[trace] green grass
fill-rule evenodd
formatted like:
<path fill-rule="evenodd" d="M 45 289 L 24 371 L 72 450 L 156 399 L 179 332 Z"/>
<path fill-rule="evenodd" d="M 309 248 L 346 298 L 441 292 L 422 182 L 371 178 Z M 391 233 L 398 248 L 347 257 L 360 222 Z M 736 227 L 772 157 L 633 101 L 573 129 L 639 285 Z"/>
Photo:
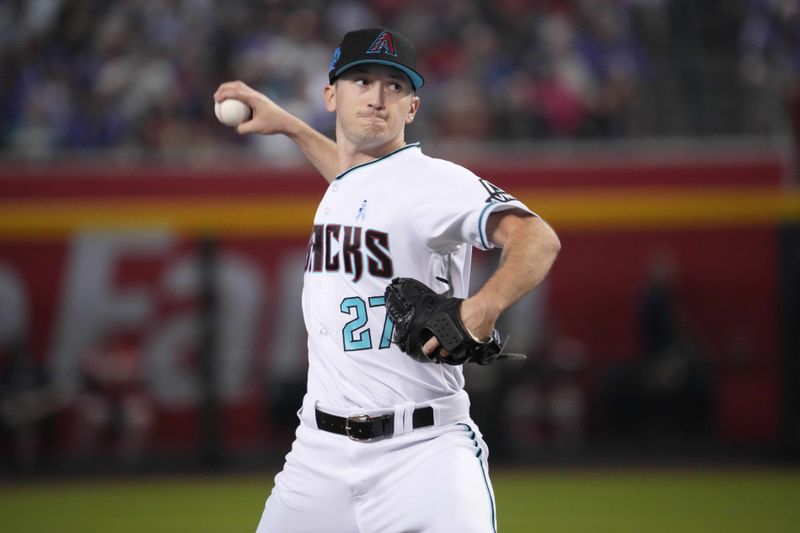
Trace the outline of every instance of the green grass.
<path fill-rule="evenodd" d="M 800 530 L 800 471 L 754 470 L 665 471 L 651 470 L 623 471 L 497 471 L 492 472 L 497 501 L 500 532 L 525 532 L 737 532 L 782 533 Z M 62 481 L 0 485 L 0 529 L 5 533 L 81 532 L 150 533 L 253 532 L 272 483 L 272 475 L 246 477 L 187 477 L 179 479 Z"/>
<path fill-rule="evenodd" d="M 754 471 L 662 471 L 534 473 L 498 475 L 495 485 L 500 531 L 511 532 L 704 532 L 733 532 L 786 533 L 800 530 L 800 472 Z"/>

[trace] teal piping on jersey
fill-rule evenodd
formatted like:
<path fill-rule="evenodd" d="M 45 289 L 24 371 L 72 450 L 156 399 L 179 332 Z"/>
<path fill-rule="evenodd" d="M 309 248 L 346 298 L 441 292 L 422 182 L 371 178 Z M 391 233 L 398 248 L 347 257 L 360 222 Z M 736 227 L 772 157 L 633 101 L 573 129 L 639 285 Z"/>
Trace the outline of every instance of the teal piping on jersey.
<path fill-rule="evenodd" d="M 485 226 L 483 221 L 484 217 L 488 214 L 488 210 L 494 206 L 499 204 L 501 202 L 491 202 L 484 207 L 479 217 L 478 225 L 479 235 L 480 241 L 484 249 L 489 249 L 488 240 L 485 234 Z"/>
<path fill-rule="evenodd" d="M 475 438 L 476 434 L 468 424 L 464 423 L 458 423 L 465 428 L 465 430 L 470 432 L 470 438 L 472 439 L 473 445 L 477 448 L 476 457 L 478 460 L 489 500 L 491 512 L 491 523 L 492 531 L 496 533 L 495 506 L 492 494 L 486 474 L 482 459 L 480 459 L 483 450 L 482 449 Z"/>
<path fill-rule="evenodd" d="M 404 146 L 377 159 L 351 167 L 336 177 L 335 180 L 341 179 L 350 172 L 381 161 L 390 157 L 406 149 L 420 146 L 420 142 L 414 142 L 416 143 L 407 144 Z"/>

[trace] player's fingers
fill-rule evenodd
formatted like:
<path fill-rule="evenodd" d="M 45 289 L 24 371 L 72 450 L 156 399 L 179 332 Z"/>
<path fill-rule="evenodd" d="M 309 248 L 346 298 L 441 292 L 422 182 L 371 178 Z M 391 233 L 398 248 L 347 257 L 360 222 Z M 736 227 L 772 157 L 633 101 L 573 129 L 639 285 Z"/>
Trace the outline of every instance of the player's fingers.
<path fill-rule="evenodd" d="M 423 346 L 422 350 L 425 355 L 429 357 L 436 353 L 440 357 L 444 358 L 448 358 L 450 354 L 447 350 L 442 347 L 440 343 L 436 337 L 431 337 Z"/>
<path fill-rule="evenodd" d="M 255 120 L 251 119 L 241 124 L 236 127 L 236 132 L 242 135 L 259 131 L 259 128 Z"/>
<path fill-rule="evenodd" d="M 220 102 L 227 98 L 231 98 L 231 92 L 235 90 L 238 86 L 236 82 L 225 82 L 220 85 L 216 90 L 213 95 L 214 100 Z"/>
<path fill-rule="evenodd" d="M 422 349 L 423 353 L 427 356 L 429 356 L 434 353 L 436 349 L 440 348 L 440 343 L 436 337 L 432 337 L 423 345 Z"/>
<path fill-rule="evenodd" d="M 240 81 L 235 81 L 231 82 L 227 82 L 220 85 L 213 95 L 214 100 L 220 102 L 226 99 L 233 98 L 243 101 L 249 105 L 253 106 L 254 102 L 261 95 L 259 93 L 247 85 Z"/>

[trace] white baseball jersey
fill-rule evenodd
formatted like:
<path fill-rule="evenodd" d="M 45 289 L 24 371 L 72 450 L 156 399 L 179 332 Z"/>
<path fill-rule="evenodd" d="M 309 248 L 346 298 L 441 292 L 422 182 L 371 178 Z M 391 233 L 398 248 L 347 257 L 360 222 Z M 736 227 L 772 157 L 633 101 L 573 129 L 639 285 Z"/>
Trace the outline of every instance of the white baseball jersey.
<path fill-rule="evenodd" d="M 391 343 L 392 326 L 384 310 L 384 290 L 393 277 L 414 277 L 442 293 L 452 284 L 455 297 L 467 296 L 472 246 L 487 250 L 486 221 L 491 212 L 513 208 L 530 211 L 508 194 L 456 164 L 423 156 L 418 144 L 410 144 L 380 159 L 351 168 L 330 184 L 316 214 L 308 250 L 303 297 L 303 313 L 308 332 L 309 362 L 308 388 L 295 441 L 265 507 L 256 533 L 374 533 L 427 532 L 497 533 L 494 496 L 488 474 L 488 449 L 470 415 L 461 366 L 417 362 Z M 317 410 L 341 416 L 393 414 L 393 435 L 389 438 L 367 442 L 320 430 L 314 416 Z M 416 427 L 413 422 L 414 411 L 422 405 L 433 411 L 433 426 Z"/>
<path fill-rule="evenodd" d="M 425 156 L 416 142 L 374 161 L 350 168 L 331 183 L 318 208 L 308 249 L 302 303 L 308 335 L 309 364 L 308 395 L 321 405 L 348 411 L 389 407 L 408 402 L 420 403 L 459 392 L 464 386 L 462 366 L 418 363 L 391 343 L 392 324 L 385 314 L 384 292 L 393 277 L 413 277 L 442 293 L 451 282 L 456 297 L 467 297 L 472 247 L 491 249 L 486 233 L 486 223 L 490 213 L 515 208 L 530 212 L 528 208 L 508 194 L 464 168 L 453 163 Z"/>

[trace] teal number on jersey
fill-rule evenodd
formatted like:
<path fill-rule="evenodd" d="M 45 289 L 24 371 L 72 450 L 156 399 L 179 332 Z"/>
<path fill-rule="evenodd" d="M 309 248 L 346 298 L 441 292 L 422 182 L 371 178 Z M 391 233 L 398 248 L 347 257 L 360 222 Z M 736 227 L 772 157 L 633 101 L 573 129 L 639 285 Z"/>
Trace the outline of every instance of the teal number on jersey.
<path fill-rule="evenodd" d="M 383 330 L 379 347 L 381 349 L 389 348 L 390 347 L 393 328 L 393 324 L 387 313 L 384 321 Z M 385 297 L 382 296 L 378 297 L 369 297 L 369 303 L 370 307 L 385 306 Z"/>
<path fill-rule="evenodd" d="M 355 317 L 344 325 L 342 332 L 344 351 L 350 351 L 372 349 L 372 339 L 370 331 L 366 326 L 368 320 L 366 303 L 359 297 L 350 297 L 344 299 L 339 307 L 342 312 L 349 315 L 355 313 Z M 393 324 L 388 316 L 385 317 L 378 349 L 385 349 L 390 347 L 393 328 Z M 378 297 L 368 297 L 369 307 L 379 307 L 385 305 L 384 296 Z"/>
<path fill-rule="evenodd" d="M 363 350 L 372 348 L 372 343 L 369 329 L 367 328 L 359 332 L 358 330 L 364 327 L 368 320 L 365 301 L 358 297 L 350 297 L 344 299 L 340 305 L 340 309 L 343 313 L 350 314 L 354 311 L 356 315 L 354 319 L 345 324 L 343 331 L 343 342 L 345 351 Z"/>

